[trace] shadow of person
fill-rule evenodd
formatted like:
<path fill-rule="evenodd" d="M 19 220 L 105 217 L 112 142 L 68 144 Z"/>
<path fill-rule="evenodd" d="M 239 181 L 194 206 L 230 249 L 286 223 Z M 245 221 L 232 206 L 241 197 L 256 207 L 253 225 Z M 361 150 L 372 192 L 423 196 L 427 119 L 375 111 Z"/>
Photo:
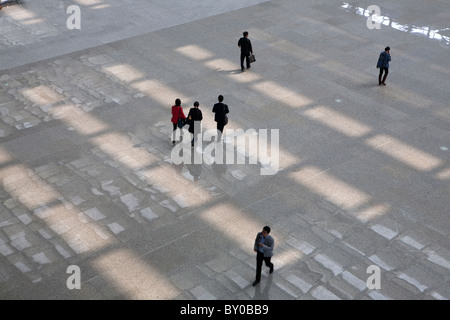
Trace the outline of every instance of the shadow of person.
<path fill-rule="evenodd" d="M 194 181 L 198 181 L 202 172 L 202 164 L 196 164 L 190 163 L 192 164 L 186 164 L 186 167 L 189 173 L 193 178 Z"/>
<path fill-rule="evenodd" d="M 240 68 L 233 70 L 224 70 L 216 69 L 217 74 L 222 75 L 229 75 L 242 74 L 242 72 Z"/>
<path fill-rule="evenodd" d="M 270 290 L 272 286 L 273 279 L 273 275 L 269 275 L 267 278 L 267 281 L 265 281 L 265 285 L 262 280 L 258 285 L 255 286 L 255 294 L 253 298 L 253 300 L 270 300 L 270 295 L 269 297 Z M 262 288 L 264 284 L 264 289 L 262 289 Z"/>
<path fill-rule="evenodd" d="M 216 164 L 215 162 L 211 165 L 213 170 L 217 176 L 224 176 L 226 174 L 227 170 L 227 166 L 223 164 Z"/>

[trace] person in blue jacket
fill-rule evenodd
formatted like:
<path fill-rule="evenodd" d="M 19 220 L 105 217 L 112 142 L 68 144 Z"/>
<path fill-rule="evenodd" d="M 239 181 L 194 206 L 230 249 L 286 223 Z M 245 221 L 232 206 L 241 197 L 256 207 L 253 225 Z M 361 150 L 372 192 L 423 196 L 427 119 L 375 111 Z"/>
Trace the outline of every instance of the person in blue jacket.
<path fill-rule="evenodd" d="M 381 52 L 379 58 L 377 65 L 378 66 L 376 67 L 380 69 L 379 78 L 379 85 L 386 85 L 386 83 L 385 82 L 389 72 L 389 62 L 391 61 L 390 48 L 391 47 L 386 47 L 384 52 Z M 383 75 L 384 72 L 384 77 Z"/>

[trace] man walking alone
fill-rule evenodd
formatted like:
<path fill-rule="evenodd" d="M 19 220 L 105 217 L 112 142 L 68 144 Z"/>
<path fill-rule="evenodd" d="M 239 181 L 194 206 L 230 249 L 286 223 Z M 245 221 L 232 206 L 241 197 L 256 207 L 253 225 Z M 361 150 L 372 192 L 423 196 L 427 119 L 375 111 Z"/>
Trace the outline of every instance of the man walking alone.
<path fill-rule="evenodd" d="M 271 230 L 269 226 L 265 226 L 262 231 L 257 234 L 254 245 L 254 250 L 257 254 L 256 278 L 253 284 L 254 287 L 260 282 L 261 278 L 261 274 L 263 261 L 265 262 L 266 266 L 270 268 L 270 273 L 273 273 L 274 267 L 273 263 L 271 263 L 271 257 L 273 256 L 274 242 L 273 237 L 269 235 Z"/>
<path fill-rule="evenodd" d="M 248 33 L 246 30 L 243 34 L 243 37 L 239 39 L 238 43 L 238 47 L 240 47 L 241 51 L 241 55 L 240 59 L 241 63 L 241 70 L 244 71 L 244 60 L 246 60 L 246 63 L 247 69 L 250 69 L 250 59 L 249 57 L 251 53 L 253 53 L 252 45 L 250 39 L 248 39 Z"/>
<path fill-rule="evenodd" d="M 379 59 L 376 67 L 380 69 L 379 78 L 379 85 L 386 85 L 386 83 L 385 82 L 389 72 L 389 62 L 391 61 L 390 48 L 391 47 L 386 47 L 384 52 L 380 53 Z M 383 75 L 383 71 L 384 73 L 384 78 Z"/>

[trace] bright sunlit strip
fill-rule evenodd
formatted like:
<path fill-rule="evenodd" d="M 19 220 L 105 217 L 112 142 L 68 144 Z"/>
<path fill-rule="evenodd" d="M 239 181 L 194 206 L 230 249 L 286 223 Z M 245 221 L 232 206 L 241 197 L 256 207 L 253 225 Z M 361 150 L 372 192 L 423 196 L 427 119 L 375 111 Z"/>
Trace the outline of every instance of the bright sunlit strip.
<path fill-rule="evenodd" d="M 86 6 L 98 5 L 104 2 L 104 0 L 73 0 L 77 3 L 81 5 Z"/>
<path fill-rule="evenodd" d="M 422 171 L 429 171 L 438 167 L 442 164 L 441 160 L 425 152 L 404 143 L 388 135 L 378 135 L 368 139 L 365 142 L 370 146 L 382 152 L 415 169 Z"/>
<path fill-rule="evenodd" d="M 388 206 L 381 204 L 377 205 L 375 205 L 365 209 L 360 212 L 356 214 L 356 218 L 363 223 L 367 223 L 372 221 L 382 216 L 388 212 L 390 208 Z"/>
<path fill-rule="evenodd" d="M 256 90 L 261 93 L 277 101 L 287 105 L 293 108 L 300 108 L 308 105 L 314 102 L 313 101 L 298 93 L 292 90 L 285 87 L 281 86 L 274 82 L 270 81 L 265 81 L 267 82 L 258 83 L 252 86 Z"/>
<path fill-rule="evenodd" d="M 0 169 L 0 181 L 2 188 L 15 198 L 16 198 L 29 209 L 32 210 L 44 204 L 58 200 L 58 196 L 57 192 L 43 181 L 35 174 L 24 165 L 13 165 Z"/>
<path fill-rule="evenodd" d="M 102 68 L 109 74 L 114 76 L 120 80 L 128 83 L 144 78 L 145 74 L 142 72 L 138 70 L 127 64 L 117 64 L 119 65 L 110 66 Z"/>
<path fill-rule="evenodd" d="M 79 219 L 78 211 L 76 208 L 69 209 L 66 204 L 64 197 L 31 170 L 22 165 L 12 165 L 4 168 L 0 170 L 0 182 L 4 190 L 14 199 L 21 203 L 28 211 L 33 212 L 33 216 L 38 218 L 63 239 L 67 244 L 77 255 L 92 250 L 99 250 L 103 247 L 111 244 L 112 238 L 108 236 L 109 232 L 105 233 L 107 236 L 99 236 L 98 231 L 94 230 L 96 226 L 82 223 Z"/>
<path fill-rule="evenodd" d="M 248 243 L 252 243 L 257 233 L 261 231 L 263 226 L 260 221 L 257 221 L 248 217 L 245 213 L 229 204 L 225 203 L 220 203 L 201 213 L 201 218 L 210 225 L 221 232 L 220 237 L 224 237 L 235 240 L 234 242 L 242 245 L 247 250 L 253 251 L 253 246 L 248 250 Z M 227 214 L 216 214 L 220 212 Z M 236 226 L 240 226 L 237 229 Z"/>
<path fill-rule="evenodd" d="M 90 142 L 95 144 L 98 148 L 109 155 L 113 159 L 119 161 L 130 169 L 135 170 L 141 169 L 154 163 L 157 161 L 154 155 L 150 154 L 146 149 L 132 147 L 135 145 L 129 137 L 119 133 L 111 132 L 112 133 L 107 133 L 91 138 Z"/>
<path fill-rule="evenodd" d="M 2 166 L 14 160 L 14 157 L 8 152 L 2 148 L 0 148 L 0 166 Z"/>
<path fill-rule="evenodd" d="M 180 47 L 174 50 L 177 52 L 191 59 L 200 61 L 212 58 L 215 55 L 209 51 L 196 45 L 189 45 L 181 47 Z"/>
<path fill-rule="evenodd" d="M 213 70 L 220 71 L 226 71 L 227 76 L 233 80 L 237 82 L 244 83 L 249 83 L 260 80 L 261 76 L 253 72 L 242 73 L 236 64 L 226 59 L 216 59 L 205 62 L 205 66 Z"/>
<path fill-rule="evenodd" d="M 64 97 L 60 95 L 53 90 L 49 87 L 44 85 L 40 85 L 40 86 L 32 88 L 22 90 L 21 92 L 23 96 L 34 103 L 39 106 L 43 106 L 45 105 L 54 103 L 58 101 Z"/>
<path fill-rule="evenodd" d="M 441 180 L 449 180 L 450 178 L 450 168 L 447 168 L 443 170 L 436 174 L 436 177 Z"/>
<path fill-rule="evenodd" d="M 304 115 L 314 120 L 322 123 L 348 136 L 353 137 L 360 137 L 365 135 L 371 132 L 371 128 L 343 114 L 323 106 L 319 106 L 308 110 L 304 112 Z"/>
<path fill-rule="evenodd" d="M 216 60 L 212 60 L 205 63 L 206 66 L 212 69 L 217 70 L 229 71 L 236 70 L 236 64 L 226 59 L 214 59 Z"/>
<path fill-rule="evenodd" d="M 57 116 L 70 127 L 76 130 L 79 134 L 84 135 L 92 135 L 97 134 L 108 129 L 109 126 L 91 114 L 84 111 L 78 108 L 73 105 L 65 105 L 52 108 L 49 112 L 55 116 Z"/>
<path fill-rule="evenodd" d="M 313 166 L 303 168 L 301 171 L 291 173 L 290 175 L 293 179 L 314 192 L 322 196 L 329 201 L 346 209 L 354 209 L 368 202 L 371 197 L 365 193 L 355 188 L 335 177 Z"/>
<path fill-rule="evenodd" d="M 5 10 L 1 11 L 4 12 L 12 18 L 17 21 L 21 21 L 21 23 L 27 20 L 37 19 L 35 18 L 37 18 L 36 14 L 31 11 L 27 9 L 23 6 L 22 6 L 13 9 L 18 9 L 11 12 L 9 10 Z"/>
<path fill-rule="evenodd" d="M 179 92 L 155 79 L 150 80 L 145 80 L 134 83 L 131 86 L 135 89 L 140 91 L 146 95 L 150 98 L 155 100 L 160 103 L 165 107 L 169 108 L 174 105 L 175 99 L 180 98 L 182 102 L 186 97 Z"/>
<path fill-rule="evenodd" d="M 92 262 L 92 266 L 100 272 L 99 278 L 103 279 L 113 286 L 115 290 L 131 299 L 137 300 L 146 299 L 164 300 L 176 298 L 180 293 L 179 289 L 172 285 L 169 279 L 163 275 L 161 271 L 157 270 L 151 266 L 151 256 L 147 257 L 148 261 L 145 262 L 146 256 L 140 256 L 128 249 L 119 249 L 104 253 L 97 258 Z"/>

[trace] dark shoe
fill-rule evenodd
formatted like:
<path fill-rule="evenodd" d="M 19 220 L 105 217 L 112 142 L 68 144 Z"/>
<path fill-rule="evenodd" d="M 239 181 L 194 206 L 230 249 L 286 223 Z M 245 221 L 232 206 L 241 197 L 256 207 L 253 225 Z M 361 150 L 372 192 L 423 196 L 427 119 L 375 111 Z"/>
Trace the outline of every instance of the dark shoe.
<path fill-rule="evenodd" d="M 253 286 L 257 286 L 255 285 L 259 284 L 260 281 L 255 280 L 253 283 Z"/>
<path fill-rule="evenodd" d="M 175 145 L 175 141 L 172 141 L 173 145 Z"/>
<path fill-rule="evenodd" d="M 243 72 L 246 70 L 243 68 L 240 70 Z"/>
<path fill-rule="evenodd" d="M 386 86 L 386 83 L 382 82 L 384 83 L 380 84 Z"/>
<path fill-rule="evenodd" d="M 269 273 L 272 274 L 274 270 L 274 269 L 273 265 L 270 269 Z"/>

